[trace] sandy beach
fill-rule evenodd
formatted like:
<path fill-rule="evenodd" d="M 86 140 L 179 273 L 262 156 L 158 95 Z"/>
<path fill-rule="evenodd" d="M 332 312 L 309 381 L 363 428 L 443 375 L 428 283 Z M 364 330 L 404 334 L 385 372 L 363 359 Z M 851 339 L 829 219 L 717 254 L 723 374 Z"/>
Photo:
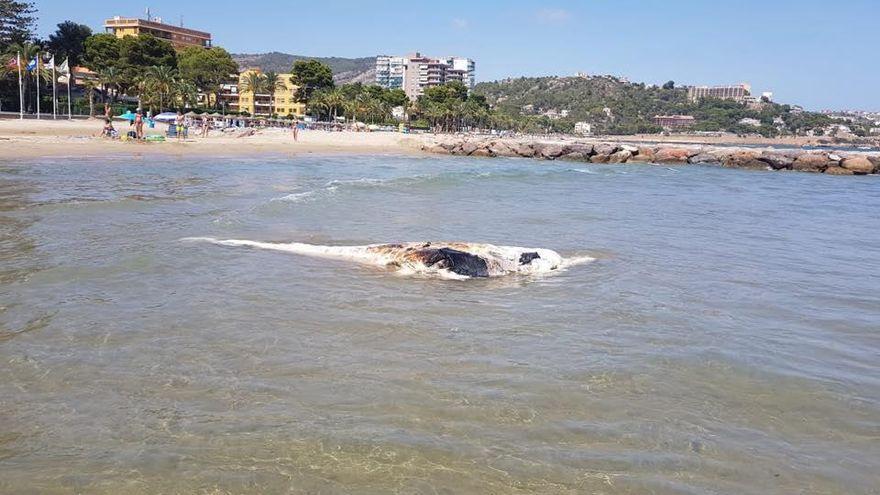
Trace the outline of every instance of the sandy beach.
<path fill-rule="evenodd" d="M 102 126 L 102 120 L 30 120 L 0 119 L 0 159 L 48 157 L 55 156 L 168 154 L 173 155 L 230 155 L 324 153 L 367 153 L 371 152 L 416 153 L 437 143 L 455 138 L 449 135 L 417 134 L 404 134 L 388 132 L 335 132 L 308 130 L 299 132 L 298 141 L 294 141 L 289 129 L 255 129 L 254 135 L 245 135 L 245 129 L 226 131 L 213 130 L 206 139 L 197 134 L 197 129 L 184 141 L 171 140 L 164 142 L 136 142 L 106 139 L 99 136 Z M 812 143 L 805 138 L 777 139 L 723 137 L 701 140 L 691 136 L 614 136 L 613 142 L 737 146 L 754 145 L 799 146 Z M 573 137 L 544 138 L 549 142 L 603 142 L 600 138 L 577 138 Z M 162 135 L 166 127 L 163 123 L 146 130 L 147 135 Z M 117 130 L 123 133 L 129 130 L 127 122 L 115 122 Z"/>
<path fill-rule="evenodd" d="M 413 135 L 385 132 L 352 132 L 300 131 L 298 141 L 294 141 L 290 131 L 285 129 L 258 129 L 254 135 L 239 137 L 241 130 L 229 132 L 212 131 L 207 139 L 196 135 L 196 130 L 185 141 L 170 140 L 166 142 L 138 142 L 114 140 L 99 137 L 103 121 L 96 120 L 0 120 L 0 159 L 95 155 L 156 154 L 248 155 L 258 153 L 268 154 L 385 152 L 404 153 L 415 153 L 428 136 Z M 147 135 L 161 135 L 167 126 L 159 124 L 156 128 L 146 130 Z M 122 133 L 129 131 L 128 124 L 124 122 L 115 122 L 116 129 Z"/>

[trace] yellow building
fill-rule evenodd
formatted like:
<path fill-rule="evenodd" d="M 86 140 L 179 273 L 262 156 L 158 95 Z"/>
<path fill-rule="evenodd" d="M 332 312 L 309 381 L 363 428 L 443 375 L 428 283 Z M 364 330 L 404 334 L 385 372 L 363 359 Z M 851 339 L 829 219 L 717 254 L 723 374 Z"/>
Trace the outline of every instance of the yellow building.
<path fill-rule="evenodd" d="M 119 38 L 126 36 L 137 36 L 141 34 L 149 34 L 155 37 L 169 42 L 178 50 L 188 47 L 197 46 L 208 48 L 212 46 L 212 39 L 210 33 L 195 30 L 162 23 L 158 18 L 149 20 L 117 16 L 104 22 L 105 31 L 114 35 Z"/>
<path fill-rule="evenodd" d="M 237 105 L 230 105 L 241 112 L 246 112 L 253 116 L 270 116 L 270 106 L 274 106 L 274 114 L 283 117 L 290 115 L 300 117 L 305 114 L 305 104 L 296 101 L 295 96 L 296 86 L 290 82 L 292 74 L 279 74 L 279 80 L 285 85 L 283 89 L 279 88 L 275 90 L 273 103 L 269 93 L 259 93 L 255 96 L 252 91 L 242 91 L 243 82 L 250 73 L 262 73 L 259 69 L 253 68 L 240 73 L 239 77 Z"/>

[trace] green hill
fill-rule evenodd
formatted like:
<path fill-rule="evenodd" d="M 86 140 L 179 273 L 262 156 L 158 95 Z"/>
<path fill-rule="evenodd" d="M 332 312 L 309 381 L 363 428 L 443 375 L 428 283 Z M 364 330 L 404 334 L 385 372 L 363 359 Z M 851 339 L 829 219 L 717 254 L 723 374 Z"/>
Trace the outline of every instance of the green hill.
<path fill-rule="evenodd" d="M 829 123 L 827 117 L 815 113 L 793 111 L 790 106 L 767 102 L 750 108 L 738 102 L 707 99 L 695 103 L 688 100 L 686 88 L 676 87 L 672 82 L 659 86 L 633 83 L 611 76 L 573 77 L 525 77 L 477 84 L 474 92 L 483 96 L 500 113 L 515 119 L 531 119 L 550 129 L 566 132 L 571 131 L 575 122 L 583 121 L 591 123 L 597 133 L 608 134 L 655 133 L 661 130 L 652 120 L 655 115 L 690 115 L 696 118 L 695 131 L 725 131 L 743 134 L 758 133 L 769 136 L 778 134 L 801 133 L 811 129 L 817 130 Z M 743 119 L 755 119 L 761 123 L 757 126 L 739 123 Z"/>
<path fill-rule="evenodd" d="M 342 84 L 356 82 L 372 82 L 375 78 L 375 57 L 346 58 L 340 57 L 312 57 L 275 52 L 260 54 L 233 54 L 232 56 L 241 69 L 253 67 L 258 67 L 265 71 L 273 71 L 281 73 L 289 72 L 295 60 L 315 59 L 329 66 L 333 72 L 337 83 Z"/>

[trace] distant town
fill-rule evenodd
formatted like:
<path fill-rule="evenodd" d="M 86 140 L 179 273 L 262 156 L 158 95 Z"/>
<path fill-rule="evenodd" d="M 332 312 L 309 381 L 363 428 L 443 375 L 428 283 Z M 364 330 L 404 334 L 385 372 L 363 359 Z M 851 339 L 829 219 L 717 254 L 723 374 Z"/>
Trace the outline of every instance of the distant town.
<path fill-rule="evenodd" d="M 378 55 L 366 81 L 386 91 L 402 91 L 408 103 L 402 104 L 393 99 L 381 98 L 391 108 L 374 112 L 367 107 L 361 112 L 374 114 L 373 121 L 407 121 L 411 124 L 434 126 L 443 121 L 446 128 L 485 126 L 547 132 L 564 132 L 582 135 L 646 133 L 754 133 L 769 137 L 781 135 L 826 136 L 855 139 L 880 135 L 880 113 L 849 111 L 806 112 L 800 105 L 787 105 L 776 102 L 772 91 L 753 92 L 750 84 L 676 86 L 672 81 L 664 85 L 638 84 L 619 76 L 578 73 L 571 77 L 531 78 L 533 88 L 515 88 L 517 79 L 477 83 L 477 61 L 464 56 L 448 55 L 436 56 L 412 52 L 405 55 Z M 215 108 L 223 113 L 257 117 L 318 118 L 315 110 L 325 106 L 324 118 L 354 118 L 357 112 L 346 112 L 341 105 L 312 104 L 304 98 L 291 71 L 277 72 L 258 66 L 241 66 L 210 92 L 206 86 L 196 88 L 196 99 L 177 98 L 184 108 Z M 195 47 L 210 50 L 216 47 L 210 32 L 167 23 L 147 10 L 145 18 L 114 16 L 103 23 L 104 32 L 119 39 L 147 35 L 170 43 L 178 53 Z M 139 105 L 145 99 L 119 91 L 125 84 L 115 84 L 96 68 L 81 64 L 71 68 L 72 97 L 80 97 L 79 109 L 90 91 L 98 90 L 103 101 L 112 91 L 112 100 Z M 440 116 L 441 110 L 433 112 L 417 104 L 430 89 L 458 84 L 463 87 L 467 98 L 474 96 L 472 118 L 458 117 Z M 620 106 L 631 107 L 616 93 L 626 93 L 643 101 L 642 106 L 627 114 Z M 606 93 L 605 99 L 578 98 L 578 90 L 582 94 Z M 253 82 L 268 75 L 272 78 L 271 89 Z M 568 91 L 563 98 L 544 95 L 564 88 Z M 7 98 L 2 109 L 11 108 Z M 567 98 L 569 105 L 558 104 Z"/>

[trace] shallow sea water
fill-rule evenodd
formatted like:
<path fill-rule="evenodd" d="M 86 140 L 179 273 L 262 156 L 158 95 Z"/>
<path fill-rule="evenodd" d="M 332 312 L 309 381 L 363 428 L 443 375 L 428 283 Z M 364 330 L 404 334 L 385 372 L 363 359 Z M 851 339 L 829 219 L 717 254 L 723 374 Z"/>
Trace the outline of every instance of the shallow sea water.
<path fill-rule="evenodd" d="M 361 493 L 846 494 L 879 493 L 880 463 L 880 180 L 874 178 L 729 170 L 711 167 L 603 166 L 523 160 L 443 157 L 307 155 L 297 157 L 78 159 L 0 162 L 0 494 Z M 597 261 L 543 277 L 458 281 L 403 277 L 382 269 L 276 252 L 182 242 L 195 237 L 347 245 L 398 241 L 457 240 L 551 248 L 567 256 L 593 255 Z"/>

